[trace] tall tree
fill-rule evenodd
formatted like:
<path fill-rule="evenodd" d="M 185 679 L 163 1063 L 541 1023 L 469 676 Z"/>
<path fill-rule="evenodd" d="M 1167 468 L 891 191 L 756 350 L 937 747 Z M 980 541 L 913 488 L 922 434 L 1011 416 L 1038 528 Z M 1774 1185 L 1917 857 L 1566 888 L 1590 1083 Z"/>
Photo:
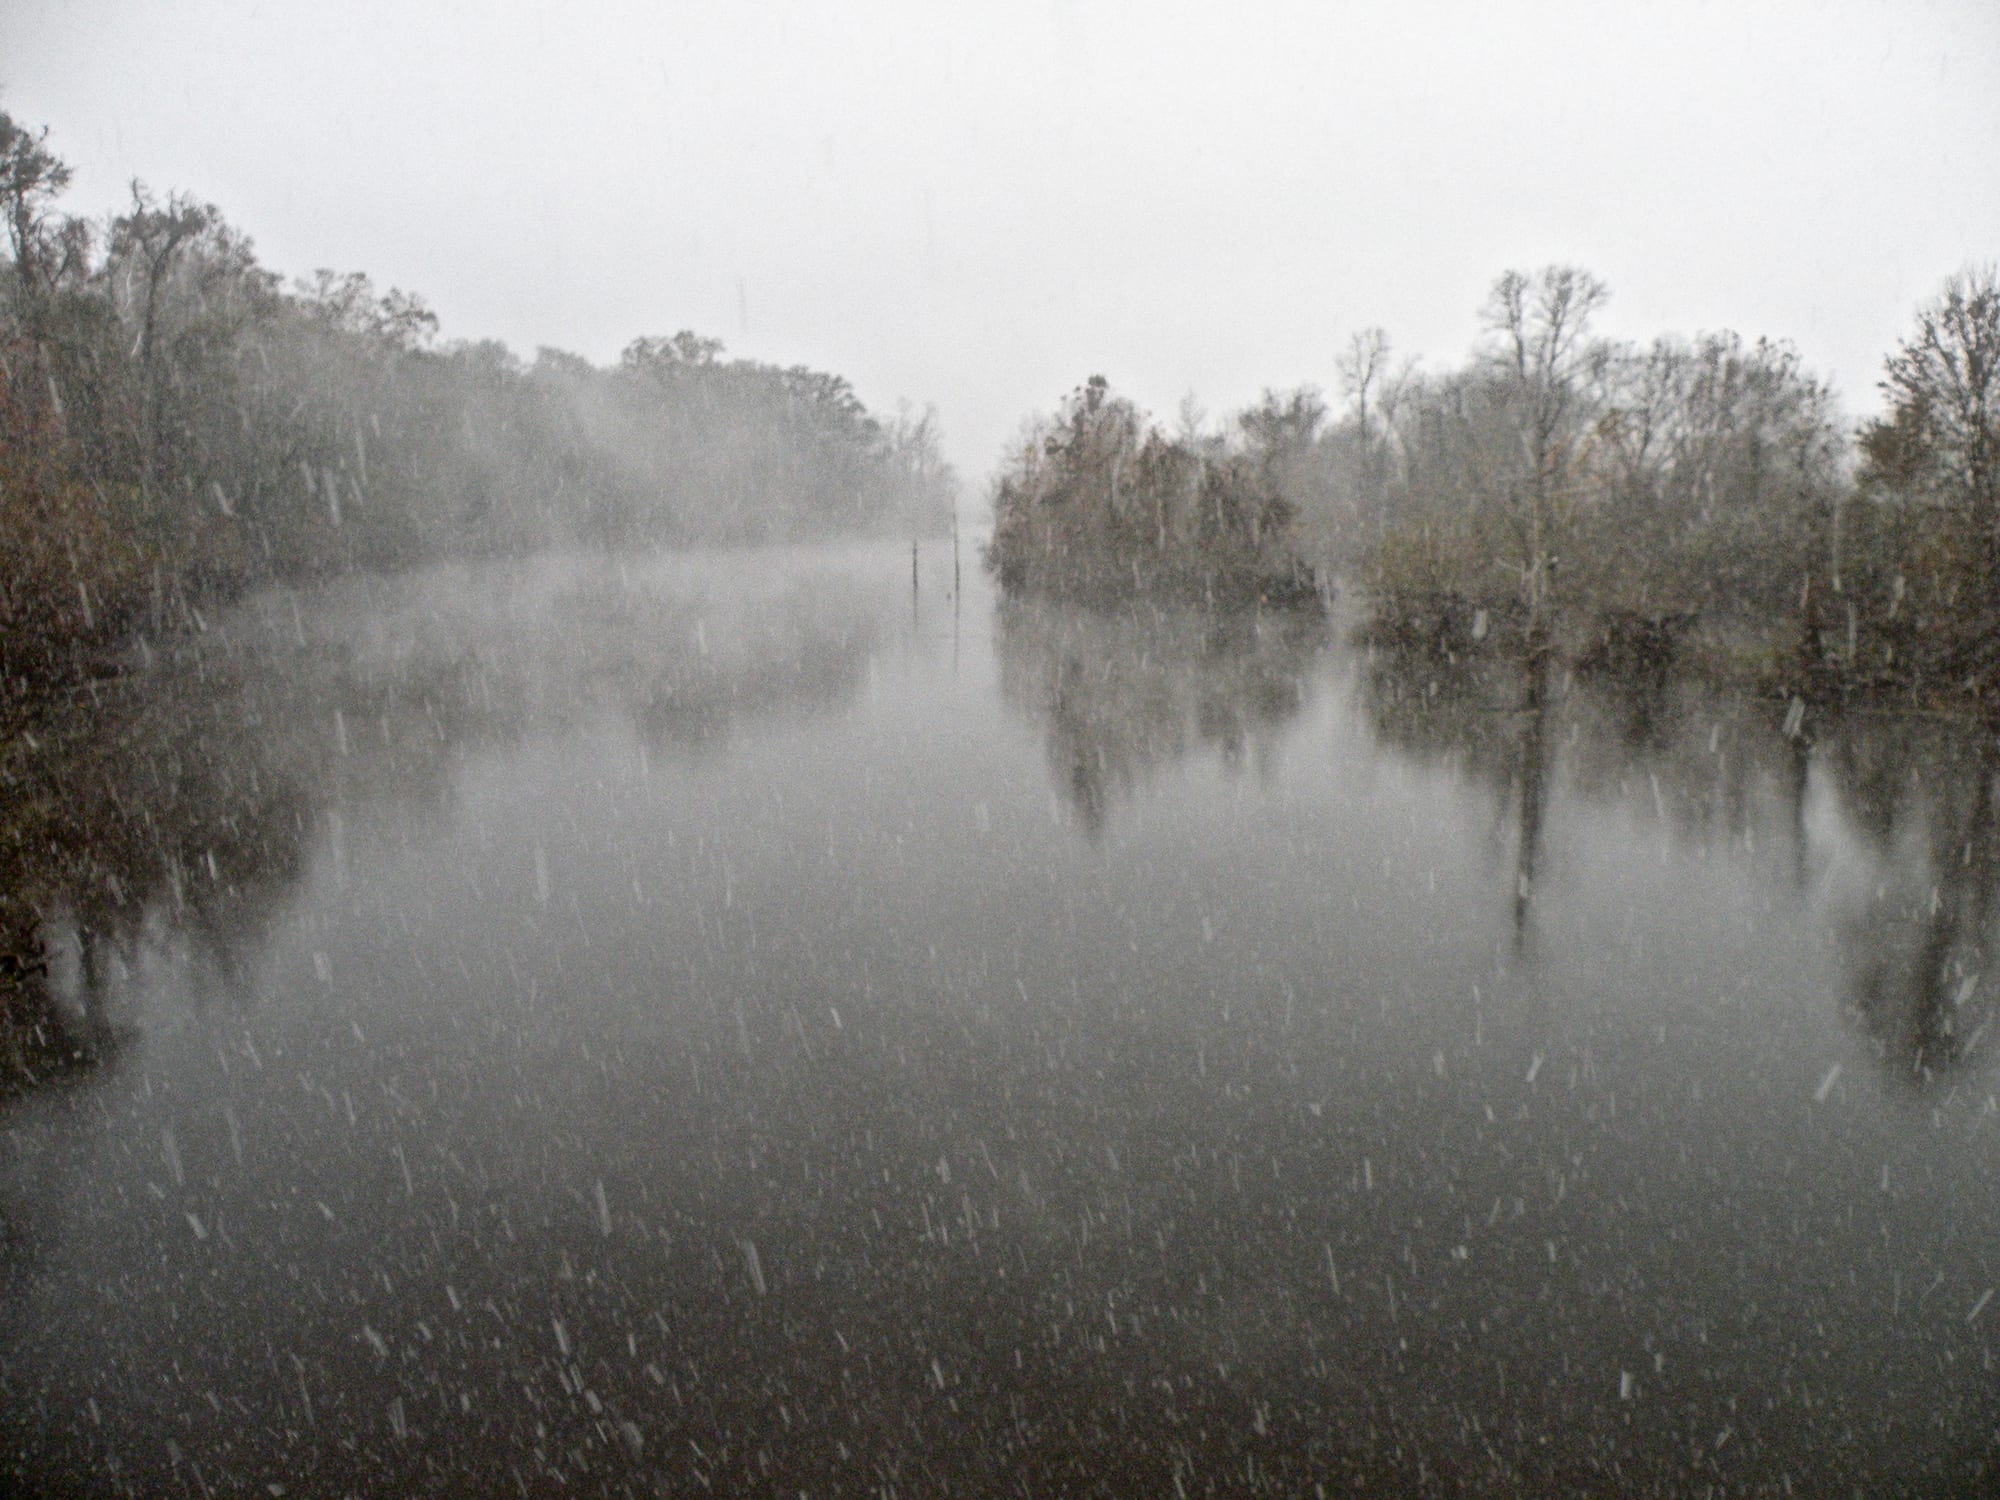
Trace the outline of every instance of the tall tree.
<path fill-rule="evenodd" d="M 1962 529 L 1969 556 L 1976 561 L 1982 601 L 1980 628 L 1989 632 L 2000 624 L 2000 276 L 1991 265 L 1961 271 L 1947 281 L 1939 295 L 1919 310 L 1916 330 L 1888 360 L 1881 387 L 1891 402 L 1890 412 L 1864 431 L 1863 448 L 1870 476 L 1909 498 L 1938 505 L 1950 512 Z"/>
<path fill-rule="evenodd" d="M 1249 516 L 1251 545 L 1260 545 L 1267 526 L 1282 526 L 1303 512 L 1322 514 L 1327 510 L 1329 486 L 1319 440 L 1329 409 L 1316 387 L 1304 386 L 1285 393 L 1266 388 L 1256 404 L 1237 415 L 1251 472 L 1256 478 L 1262 501 Z"/>
<path fill-rule="evenodd" d="M 1828 387 L 1805 370 L 1791 346 L 1722 332 L 1685 339 L 1663 335 L 1644 349 L 1623 345 L 1605 350 L 1587 456 L 1577 467 L 1593 498 L 1583 532 L 1599 596 L 1620 598 L 1641 609 L 1671 610 L 1733 605 L 1767 613 L 1801 597 L 1802 569 L 1839 591 L 1841 506 L 1845 436 Z"/>
<path fill-rule="evenodd" d="M 59 289 L 87 274 L 90 248 L 89 228 L 84 222 L 59 213 L 52 206 L 71 181 L 72 169 L 47 148 L 47 129 L 35 133 L 17 125 L 5 111 L 0 111 L 0 218 L 4 218 L 8 248 L 11 253 L 15 312 L 34 358 L 43 370 L 51 303 Z"/>
<path fill-rule="evenodd" d="M 1364 445 L 1370 437 L 1369 399 L 1379 382 L 1387 374 L 1391 345 L 1387 332 L 1378 326 L 1355 331 L 1336 363 L 1343 391 L 1355 404 L 1356 422 Z"/>
<path fill-rule="evenodd" d="M 163 205 L 157 202 L 143 183 L 135 178 L 131 183 L 132 209 L 112 222 L 110 253 L 114 268 L 125 273 L 139 326 L 135 347 L 140 384 L 139 445 L 142 490 L 149 495 L 156 489 L 159 457 L 160 393 L 159 321 L 163 289 L 176 263 L 192 243 L 219 223 L 219 213 L 212 205 L 202 204 L 183 193 L 173 193 Z"/>
<path fill-rule="evenodd" d="M 1352 513 L 1361 520 L 1366 531 L 1378 541 L 1387 523 L 1385 496 L 1388 457 L 1385 447 L 1391 402 L 1384 399 L 1384 385 L 1392 387 L 1399 383 L 1390 370 L 1391 340 L 1383 328 L 1372 326 L 1353 333 L 1336 363 L 1342 390 L 1352 403 L 1355 456 Z"/>
<path fill-rule="evenodd" d="M 1551 265 L 1532 273 L 1508 270 L 1495 282 L 1483 314 L 1493 342 L 1490 354 L 1518 441 L 1521 467 L 1512 480 L 1508 498 L 1520 547 L 1518 561 L 1531 635 L 1545 627 L 1553 582 L 1551 571 L 1559 504 L 1569 498 L 1564 485 L 1584 403 L 1581 386 L 1588 352 L 1587 333 L 1592 317 L 1608 298 L 1608 286 L 1590 273 L 1575 267 Z"/>

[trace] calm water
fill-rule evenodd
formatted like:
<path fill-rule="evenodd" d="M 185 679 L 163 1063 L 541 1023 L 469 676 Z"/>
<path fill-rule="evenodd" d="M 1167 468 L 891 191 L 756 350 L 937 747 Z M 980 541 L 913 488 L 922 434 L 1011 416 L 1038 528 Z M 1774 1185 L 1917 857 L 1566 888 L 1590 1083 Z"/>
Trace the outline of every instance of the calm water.
<path fill-rule="evenodd" d="M 1957 721 L 1800 715 L 1672 679 L 1531 684 L 1512 666 L 1361 654 L 1301 622 L 1006 608 L 932 548 L 914 609 L 907 554 L 889 550 L 469 568 L 259 600 L 120 687 L 64 776 L 80 840 L 45 876 L 54 983 L 75 1011 L 123 1037 L 104 1065 L 8 1103 L 0 1117 L 0 1472 L 29 1494 L 610 1494 L 1980 1494 L 2000 1489 L 2000 1118 L 1993 1034 L 2000 859 L 1991 744 Z"/>

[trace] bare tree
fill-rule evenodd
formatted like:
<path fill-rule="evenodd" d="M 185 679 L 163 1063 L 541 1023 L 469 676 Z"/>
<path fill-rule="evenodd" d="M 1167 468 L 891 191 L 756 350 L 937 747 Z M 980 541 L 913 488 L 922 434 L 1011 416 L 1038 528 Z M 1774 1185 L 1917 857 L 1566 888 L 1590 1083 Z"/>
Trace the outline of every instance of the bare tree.
<path fill-rule="evenodd" d="M 132 209 L 113 221 L 110 251 L 113 265 L 124 271 L 140 323 L 135 350 L 141 385 L 139 445 L 142 489 L 149 494 L 155 489 L 159 442 L 159 320 L 163 289 L 177 261 L 190 246 L 220 222 L 218 210 L 177 191 L 161 206 L 136 177 L 131 183 Z"/>
<path fill-rule="evenodd" d="M 1391 347 L 1388 334 L 1381 327 L 1370 327 L 1354 332 L 1336 364 L 1343 392 L 1354 401 L 1359 432 L 1364 444 L 1370 439 L 1369 398 L 1377 383 L 1386 375 Z"/>
<path fill-rule="evenodd" d="M 46 147 L 47 129 L 34 133 L 17 125 L 7 113 L 0 110 L 0 211 L 13 261 L 15 304 L 34 359 L 41 362 L 50 332 L 50 305 L 59 289 L 84 277 L 89 270 L 90 232 L 86 222 L 57 213 L 52 204 L 71 182 L 72 169 Z"/>
<path fill-rule="evenodd" d="M 1936 298 L 1919 310 L 1916 332 L 1888 360 L 1881 388 L 1891 401 L 1891 412 L 1864 433 L 1864 447 L 1873 470 L 1907 495 L 1928 499 L 1955 513 L 1968 534 L 1970 555 L 1977 560 L 1984 597 L 1985 628 L 2000 620 L 2000 276 L 1991 265 L 1954 274 Z"/>
<path fill-rule="evenodd" d="M 1385 381 L 1394 384 L 1388 368 L 1391 348 L 1389 336 L 1381 327 L 1372 326 L 1353 333 L 1335 366 L 1345 395 L 1353 402 L 1358 453 L 1359 491 L 1354 508 L 1379 540 L 1387 524 L 1385 452 L 1370 421 L 1370 399 Z M 1383 437 L 1386 441 L 1390 413 L 1383 410 Z"/>
<path fill-rule="evenodd" d="M 1539 640 L 1546 627 L 1552 587 L 1553 543 L 1558 502 L 1569 498 L 1564 491 L 1589 347 L 1586 340 L 1591 318 L 1609 297 L 1608 286 L 1588 272 L 1574 267 L 1551 265 L 1531 274 L 1509 270 L 1494 283 L 1483 317 L 1494 340 L 1490 357 L 1515 429 L 1523 470 L 1508 497 L 1522 553 L 1518 561 L 1531 638 Z"/>

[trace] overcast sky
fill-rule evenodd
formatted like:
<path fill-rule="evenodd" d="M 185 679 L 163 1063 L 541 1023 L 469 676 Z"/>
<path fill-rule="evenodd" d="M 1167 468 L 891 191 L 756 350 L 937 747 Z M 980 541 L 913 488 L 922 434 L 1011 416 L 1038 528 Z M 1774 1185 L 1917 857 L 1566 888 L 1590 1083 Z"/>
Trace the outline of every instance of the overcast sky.
<path fill-rule="evenodd" d="M 1433 368 L 1458 363 L 1478 335 L 1477 308 L 1498 271 L 1562 260 L 1590 267 L 1613 287 L 1604 331 L 1630 336 L 1721 327 L 1791 339 L 1855 412 L 1872 409 L 1881 358 L 1946 273 L 2000 256 L 2000 2 L 1815 3 L 1338 3 L 884 0 L 802 3 L 535 3 L 0 0 L 0 107 L 50 136 L 77 171 L 73 212 L 116 207 L 131 176 L 215 201 L 278 271 L 357 270 L 428 297 L 450 338 L 501 337 L 525 356 L 546 343 L 609 362 L 632 336 L 690 328 L 723 338 L 731 353 L 844 372 L 872 406 L 936 402 L 960 468 L 981 479 L 1020 420 L 1096 371 L 1167 419 L 1188 390 L 1218 414 L 1275 385 L 1337 385 L 1333 361 L 1349 333 L 1374 323 Z"/>

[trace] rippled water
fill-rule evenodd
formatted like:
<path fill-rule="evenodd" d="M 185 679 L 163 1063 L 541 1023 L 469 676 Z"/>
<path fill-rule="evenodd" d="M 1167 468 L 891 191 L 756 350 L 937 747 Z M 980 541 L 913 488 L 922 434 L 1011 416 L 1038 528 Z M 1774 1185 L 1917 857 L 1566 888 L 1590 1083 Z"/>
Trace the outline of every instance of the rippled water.
<path fill-rule="evenodd" d="M 1310 621 L 1004 606 L 932 548 L 913 604 L 907 552 L 858 550 L 462 568 L 260 600 L 119 685 L 56 781 L 80 845 L 35 875 L 57 986 L 79 1025 L 116 1038 L 102 1063 L 15 1098 L 0 1116 L 0 1433 L 11 1483 L 30 1492 L 779 1494 L 1970 1494 L 2000 1486 L 2000 1115 L 1993 1057 L 2000 857 L 1992 740 L 1957 720 L 1804 713 L 1671 678 L 1533 683 L 1517 664 L 1358 652 Z"/>

